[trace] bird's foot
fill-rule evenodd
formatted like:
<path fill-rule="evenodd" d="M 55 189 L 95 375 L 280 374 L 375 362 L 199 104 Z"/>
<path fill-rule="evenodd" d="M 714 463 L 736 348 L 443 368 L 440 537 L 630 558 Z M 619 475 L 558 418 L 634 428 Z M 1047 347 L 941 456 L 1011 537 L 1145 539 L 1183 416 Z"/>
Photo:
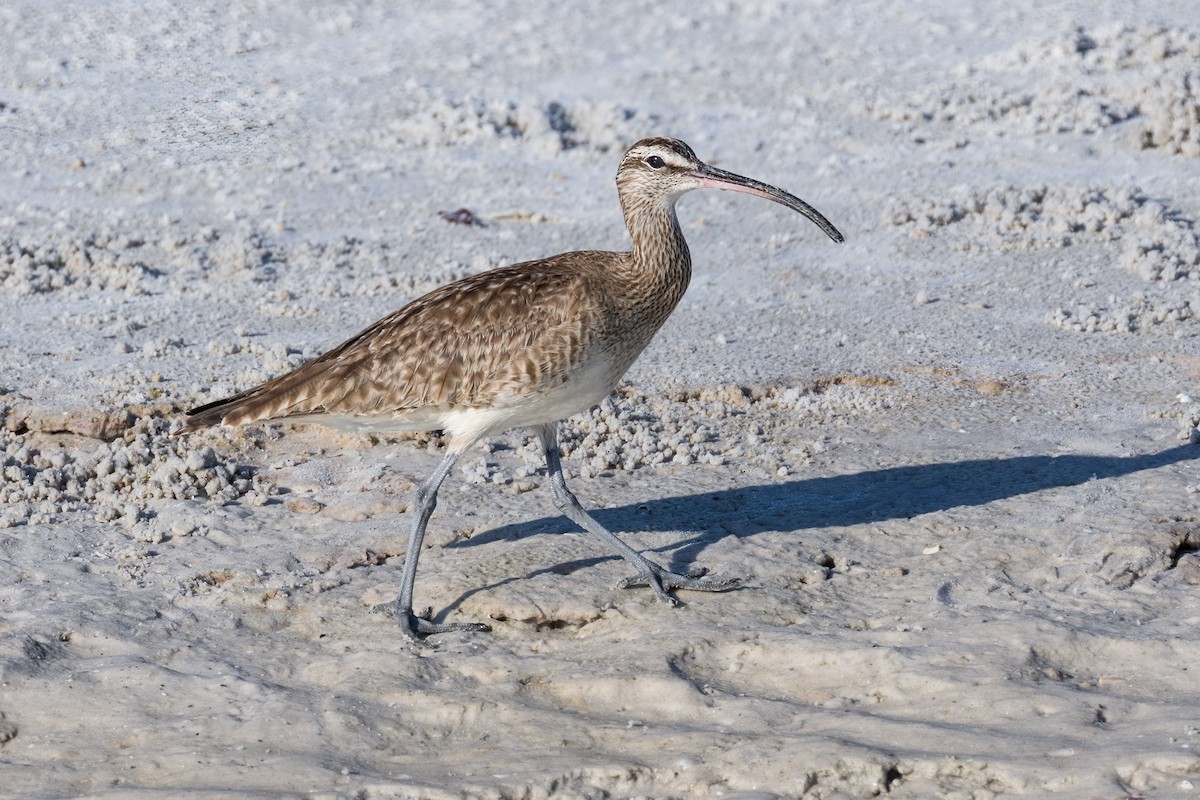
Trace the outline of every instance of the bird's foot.
<path fill-rule="evenodd" d="M 431 620 L 432 609 L 428 608 L 420 615 L 415 614 L 411 609 L 402 609 L 397 605 L 394 609 L 395 616 L 401 623 L 402 634 L 406 640 L 418 645 L 425 645 L 424 637 L 435 634 L 458 631 L 485 632 L 491 632 L 491 626 L 481 623 L 436 623 Z"/>
<path fill-rule="evenodd" d="M 673 606 L 678 606 L 682 603 L 669 592 L 674 589 L 685 589 L 697 591 L 719 592 L 735 587 L 741 582 L 740 578 L 713 579 L 704 577 L 707 573 L 706 568 L 694 568 L 682 574 L 671 572 L 651 562 L 647 562 L 647 569 L 625 580 L 620 584 L 623 589 L 635 586 L 647 586 L 654 590 L 659 599 Z"/>

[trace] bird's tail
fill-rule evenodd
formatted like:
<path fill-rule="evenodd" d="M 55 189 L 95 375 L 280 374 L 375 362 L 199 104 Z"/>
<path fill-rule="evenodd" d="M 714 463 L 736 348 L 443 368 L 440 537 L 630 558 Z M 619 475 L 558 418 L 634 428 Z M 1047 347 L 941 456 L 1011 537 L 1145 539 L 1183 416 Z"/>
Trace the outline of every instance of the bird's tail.
<path fill-rule="evenodd" d="M 347 372 L 354 369 L 353 363 L 329 365 L 339 351 L 335 350 L 290 372 L 234 395 L 189 410 L 181 433 L 192 432 L 216 425 L 241 425 L 277 418 L 302 415 L 322 411 L 330 396 L 337 396 L 333 389 L 341 384 Z M 320 385 L 314 386 L 314 380 L 322 378 Z"/>
<path fill-rule="evenodd" d="M 179 433 L 189 433 L 220 424 L 240 424 L 262 418 L 255 407 L 259 405 L 255 390 L 254 389 L 193 408 L 186 412 L 186 423 Z"/>

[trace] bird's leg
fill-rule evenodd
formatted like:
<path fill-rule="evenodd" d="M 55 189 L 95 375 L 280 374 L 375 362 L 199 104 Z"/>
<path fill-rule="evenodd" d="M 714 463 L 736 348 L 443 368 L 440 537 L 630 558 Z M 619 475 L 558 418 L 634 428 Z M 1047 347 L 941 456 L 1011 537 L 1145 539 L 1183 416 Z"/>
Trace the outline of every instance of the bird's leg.
<path fill-rule="evenodd" d="M 417 616 L 413 611 L 413 595 L 418 561 L 427 524 L 436 506 L 438 490 L 456 462 L 458 453 L 449 451 L 434 472 L 415 490 L 413 505 L 414 518 L 406 553 L 402 585 L 393 611 L 402 624 L 402 632 L 406 639 L 415 642 L 420 642 L 419 636 L 452 631 L 490 631 L 490 626 L 478 623 L 436 623 L 423 616 Z"/>
<path fill-rule="evenodd" d="M 722 580 L 704 579 L 705 569 L 699 569 L 683 574 L 673 573 L 654 563 L 636 551 L 603 526 L 584 510 L 575 496 L 567 487 L 561 464 L 556 424 L 549 424 L 535 429 L 544 451 L 555 505 L 570 520 L 608 545 L 637 568 L 637 574 L 621 583 L 623 587 L 645 585 L 654 590 L 659 599 L 674 606 L 680 602 L 669 593 L 671 589 L 689 589 L 703 591 L 720 591 L 734 587 L 740 580 L 736 578 Z"/>

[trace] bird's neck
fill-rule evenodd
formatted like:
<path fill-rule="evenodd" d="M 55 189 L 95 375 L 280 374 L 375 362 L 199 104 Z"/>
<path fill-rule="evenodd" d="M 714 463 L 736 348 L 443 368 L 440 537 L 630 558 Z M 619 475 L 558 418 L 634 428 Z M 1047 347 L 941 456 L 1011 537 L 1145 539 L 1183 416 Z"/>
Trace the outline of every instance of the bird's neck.
<path fill-rule="evenodd" d="M 628 263 L 630 274 L 624 277 L 627 282 L 626 291 L 631 296 L 640 296 L 662 310 L 662 322 L 682 297 L 690 281 L 692 260 L 676 215 L 674 200 L 627 202 L 623 199 L 622 206 L 626 223 L 632 238 L 632 253 Z"/>

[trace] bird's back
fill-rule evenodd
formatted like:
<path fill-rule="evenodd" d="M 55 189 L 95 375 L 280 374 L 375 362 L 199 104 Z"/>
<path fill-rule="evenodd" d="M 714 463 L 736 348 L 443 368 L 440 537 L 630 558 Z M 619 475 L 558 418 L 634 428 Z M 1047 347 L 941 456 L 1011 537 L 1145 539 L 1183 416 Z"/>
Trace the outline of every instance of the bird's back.
<path fill-rule="evenodd" d="M 393 419 L 398 429 L 442 426 L 422 423 L 430 411 L 487 408 L 555 390 L 614 343 L 612 335 L 621 313 L 610 301 L 612 279 L 629 253 L 575 252 L 480 273 L 436 289 L 382 319 L 334 349 L 295 370 L 236 395 L 190 410 L 185 432 L 221 423 L 234 425 L 287 417 L 373 418 L 380 428 Z"/>

